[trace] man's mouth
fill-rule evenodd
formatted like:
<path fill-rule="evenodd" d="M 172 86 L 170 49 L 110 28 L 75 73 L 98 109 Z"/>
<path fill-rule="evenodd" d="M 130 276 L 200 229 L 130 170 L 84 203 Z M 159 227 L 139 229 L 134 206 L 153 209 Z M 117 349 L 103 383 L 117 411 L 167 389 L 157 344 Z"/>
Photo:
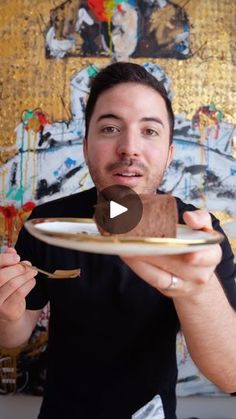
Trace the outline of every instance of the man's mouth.
<path fill-rule="evenodd" d="M 142 175 L 138 173 L 134 172 L 125 172 L 119 173 L 120 172 L 116 173 L 115 172 L 114 176 L 131 177 L 141 177 Z"/>
<path fill-rule="evenodd" d="M 108 172 L 112 174 L 112 176 L 120 179 L 120 180 L 125 178 L 127 179 L 138 178 L 143 177 L 146 172 L 147 169 L 143 162 L 136 160 L 138 159 L 130 158 L 127 157 L 122 159 L 122 161 L 120 161 L 113 163 L 109 164 L 107 167 Z"/>
<path fill-rule="evenodd" d="M 130 168 L 124 167 L 120 167 L 118 168 L 115 169 L 117 170 L 113 170 L 113 176 L 128 177 L 128 178 L 137 177 L 141 177 L 143 176 L 143 172 L 141 168 L 135 167 L 128 167 Z"/>

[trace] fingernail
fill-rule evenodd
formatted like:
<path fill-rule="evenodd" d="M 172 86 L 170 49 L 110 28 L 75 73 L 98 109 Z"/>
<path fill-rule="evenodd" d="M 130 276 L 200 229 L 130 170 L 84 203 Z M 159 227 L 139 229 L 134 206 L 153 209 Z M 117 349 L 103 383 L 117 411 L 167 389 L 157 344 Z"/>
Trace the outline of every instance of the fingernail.
<path fill-rule="evenodd" d="M 29 266 L 30 268 L 32 265 L 32 263 L 30 261 L 26 260 L 25 260 L 23 261 L 22 262 L 22 263 Z"/>
<path fill-rule="evenodd" d="M 20 260 L 20 256 L 18 254 L 15 254 L 11 255 L 13 261 L 15 262 L 19 262 Z"/>

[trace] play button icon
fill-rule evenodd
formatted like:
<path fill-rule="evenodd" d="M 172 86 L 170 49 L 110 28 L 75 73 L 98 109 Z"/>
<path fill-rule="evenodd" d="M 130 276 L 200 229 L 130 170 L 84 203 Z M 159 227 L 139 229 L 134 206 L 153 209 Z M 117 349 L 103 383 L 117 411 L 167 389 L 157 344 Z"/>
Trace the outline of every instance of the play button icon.
<path fill-rule="evenodd" d="M 122 185 L 115 185 L 103 189 L 98 195 L 98 200 L 95 209 L 94 217 L 97 224 L 98 228 L 102 234 L 125 234 L 132 230 L 138 224 L 142 217 L 142 213 L 143 209 L 141 200 L 138 194 L 130 188 Z"/>
<path fill-rule="evenodd" d="M 127 211 L 128 211 L 128 208 L 121 205 L 116 202 L 112 201 L 110 201 L 110 218 L 114 218 L 118 216 Z"/>

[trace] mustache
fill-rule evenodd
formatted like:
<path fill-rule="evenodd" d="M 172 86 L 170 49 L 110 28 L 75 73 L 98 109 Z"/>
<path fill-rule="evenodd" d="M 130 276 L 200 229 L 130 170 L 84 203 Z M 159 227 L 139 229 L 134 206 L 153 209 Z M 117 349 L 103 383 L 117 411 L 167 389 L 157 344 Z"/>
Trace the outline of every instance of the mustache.
<path fill-rule="evenodd" d="M 126 167 L 131 167 L 133 166 L 142 170 L 142 171 L 146 171 L 147 169 L 146 165 L 140 161 L 138 159 L 125 157 L 125 158 L 122 159 L 116 162 L 108 164 L 107 166 L 107 170 L 112 171 L 118 169 L 120 169 Z"/>

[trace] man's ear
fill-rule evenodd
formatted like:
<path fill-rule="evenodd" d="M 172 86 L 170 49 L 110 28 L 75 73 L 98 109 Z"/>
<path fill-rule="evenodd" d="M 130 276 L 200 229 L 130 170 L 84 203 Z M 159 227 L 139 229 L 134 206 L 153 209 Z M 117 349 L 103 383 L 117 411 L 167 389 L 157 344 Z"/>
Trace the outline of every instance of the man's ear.
<path fill-rule="evenodd" d="M 88 152 L 87 148 L 88 148 L 87 142 L 87 138 L 85 136 L 83 139 L 83 150 L 84 158 L 87 165 L 88 161 Z"/>

